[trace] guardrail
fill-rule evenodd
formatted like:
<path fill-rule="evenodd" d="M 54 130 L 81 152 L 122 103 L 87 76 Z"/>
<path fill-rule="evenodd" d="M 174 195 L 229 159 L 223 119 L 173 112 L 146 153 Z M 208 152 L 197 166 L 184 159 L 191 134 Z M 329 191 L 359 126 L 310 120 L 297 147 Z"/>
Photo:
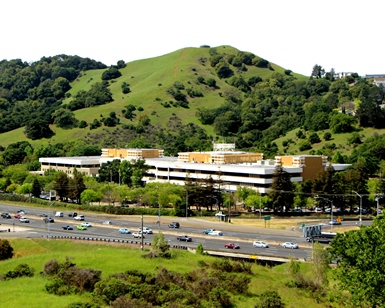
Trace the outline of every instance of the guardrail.
<path fill-rule="evenodd" d="M 112 239 L 106 238 L 93 237 L 81 236 L 63 236 L 49 235 L 51 236 L 46 236 L 47 239 L 63 239 L 78 240 L 91 241 L 102 242 L 119 243 L 134 244 L 141 245 L 142 243 L 141 241 L 133 240 Z M 175 245 L 170 245 L 170 248 L 187 250 L 188 248 L 187 246 Z M 151 246 L 152 244 L 153 243 L 149 242 L 144 241 L 143 244 L 145 246 Z"/>

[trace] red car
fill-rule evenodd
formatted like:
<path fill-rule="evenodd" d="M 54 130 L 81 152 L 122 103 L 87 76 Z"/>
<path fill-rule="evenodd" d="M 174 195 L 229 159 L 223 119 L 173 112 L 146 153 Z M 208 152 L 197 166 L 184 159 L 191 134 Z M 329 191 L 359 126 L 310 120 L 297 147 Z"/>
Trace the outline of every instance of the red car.
<path fill-rule="evenodd" d="M 15 218 L 19 219 L 23 217 L 19 214 L 15 214 L 17 215 L 14 215 L 14 219 Z"/>
<path fill-rule="evenodd" d="M 228 244 L 224 244 L 224 247 L 228 249 L 240 249 L 240 246 L 238 244 L 230 243 L 226 243 Z"/>

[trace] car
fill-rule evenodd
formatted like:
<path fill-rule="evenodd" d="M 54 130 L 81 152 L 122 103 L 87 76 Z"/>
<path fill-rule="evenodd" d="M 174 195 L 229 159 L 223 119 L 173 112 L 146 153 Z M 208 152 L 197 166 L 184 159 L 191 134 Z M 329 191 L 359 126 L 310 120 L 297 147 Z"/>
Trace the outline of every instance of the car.
<path fill-rule="evenodd" d="M 232 243 L 228 243 L 224 244 L 224 247 L 227 249 L 240 249 L 240 246 L 238 244 Z"/>
<path fill-rule="evenodd" d="M 8 213 L 3 213 L 2 212 L 1 217 L 7 219 L 11 219 L 11 215 Z"/>
<path fill-rule="evenodd" d="M 187 235 L 180 235 L 182 236 L 178 236 L 177 239 L 179 241 L 181 241 L 192 242 L 192 238 Z"/>
<path fill-rule="evenodd" d="M 329 221 L 329 225 L 341 225 L 341 221 L 334 219 Z"/>
<path fill-rule="evenodd" d="M 295 208 L 293 211 L 293 212 L 302 213 L 303 212 L 301 208 Z"/>
<path fill-rule="evenodd" d="M 207 229 L 203 231 L 204 234 L 208 234 L 216 230 L 214 229 Z"/>
<path fill-rule="evenodd" d="M 315 208 L 315 212 L 318 213 L 322 213 L 323 212 L 321 208 Z"/>
<path fill-rule="evenodd" d="M 110 221 L 103 221 L 102 224 L 107 225 L 112 225 L 112 222 Z"/>
<path fill-rule="evenodd" d="M 384 212 L 380 209 L 377 210 L 377 215 L 379 215 L 383 213 Z"/>
<path fill-rule="evenodd" d="M 269 246 L 266 242 L 260 241 L 254 241 L 253 243 L 253 247 L 266 248 L 270 247 Z"/>
<path fill-rule="evenodd" d="M 64 230 L 73 230 L 73 227 L 68 225 L 64 226 L 61 228 Z"/>
<path fill-rule="evenodd" d="M 326 208 L 325 211 L 325 213 L 331 213 L 331 208 Z"/>
<path fill-rule="evenodd" d="M 80 225 L 85 227 L 89 228 L 87 227 L 92 227 L 92 224 L 91 224 L 87 222 L 84 222 Z"/>
<path fill-rule="evenodd" d="M 171 228 L 179 228 L 180 226 L 181 225 L 177 222 L 173 222 L 169 224 L 168 227 Z"/>
<path fill-rule="evenodd" d="M 23 217 L 19 214 L 15 214 L 17 215 L 14 215 L 14 219 L 15 218 L 19 219 Z"/>
<path fill-rule="evenodd" d="M 23 218 L 23 217 L 19 219 L 19 221 L 25 223 L 29 223 L 30 222 L 28 218 Z"/>
<path fill-rule="evenodd" d="M 77 213 L 75 212 L 70 212 L 69 214 L 68 212 L 68 217 L 76 217 L 77 215 Z"/>
<path fill-rule="evenodd" d="M 85 219 L 84 215 L 78 215 L 74 217 L 74 219 L 80 221 L 84 221 Z"/>
<path fill-rule="evenodd" d="M 297 249 L 299 248 L 297 244 L 292 242 L 286 242 L 282 244 L 283 249 L 284 248 Z"/>
<path fill-rule="evenodd" d="M 131 234 L 131 231 L 129 229 L 125 228 L 121 228 L 120 230 L 119 228 L 119 233 L 124 234 Z"/>
<path fill-rule="evenodd" d="M 24 210 L 18 210 L 17 213 L 21 215 L 24 215 L 28 213 Z"/>
<path fill-rule="evenodd" d="M 214 231 L 213 231 L 209 233 L 208 234 L 208 235 L 215 236 L 223 236 L 223 232 L 221 231 L 216 230 Z"/>
<path fill-rule="evenodd" d="M 132 236 L 135 238 L 143 238 L 141 237 L 145 238 L 144 234 L 142 234 L 138 232 L 134 232 L 133 234 L 132 232 Z"/>
<path fill-rule="evenodd" d="M 152 229 L 151 229 L 147 227 L 143 227 L 143 234 L 153 234 L 153 233 Z M 142 232 L 141 228 L 138 228 L 138 232 L 140 233 Z"/>
<path fill-rule="evenodd" d="M 43 213 L 38 216 L 42 217 L 48 217 L 48 215 L 44 213 Z"/>
<path fill-rule="evenodd" d="M 54 219 L 50 217 L 46 217 L 42 220 L 46 223 L 54 223 Z"/>
<path fill-rule="evenodd" d="M 63 217 L 64 216 L 63 212 L 56 212 L 54 216 L 57 217 Z"/>
<path fill-rule="evenodd" d="M 77 230 L 87 230 L 87 227 L 80 225 L 78 225 L 77 228 Z"/>

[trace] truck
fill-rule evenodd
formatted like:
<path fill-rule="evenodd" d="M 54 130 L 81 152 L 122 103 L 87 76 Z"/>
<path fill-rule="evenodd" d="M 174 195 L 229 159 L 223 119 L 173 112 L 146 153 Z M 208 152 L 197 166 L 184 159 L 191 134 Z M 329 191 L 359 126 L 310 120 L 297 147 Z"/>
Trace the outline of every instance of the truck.
<path fill-rule="evenodd" d="M 325 243 L 327 244 L 331 242 L 336 235 L 336 233 L 328 232 L 322 232 L 322 229 L 323 225 L 319 224 L 321 225 L 316 225 L 304 226 L 303 229 L 303 235 L 308 242 L 316 242 Z"/>

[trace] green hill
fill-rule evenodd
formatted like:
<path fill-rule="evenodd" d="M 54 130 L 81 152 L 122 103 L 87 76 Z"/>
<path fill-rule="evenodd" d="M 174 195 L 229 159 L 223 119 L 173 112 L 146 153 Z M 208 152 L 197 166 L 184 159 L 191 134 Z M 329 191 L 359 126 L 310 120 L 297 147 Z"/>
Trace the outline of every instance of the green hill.
<path fill-rule="evenodd" d="M 153 58 L 140 60 L 127 63 L 125 68 L 120 69 L 122 76 L 110 81 L 109 87 L 114 101 L 108 104 L 76 110 L 75 115 L 78 120 L 90 123 L 96 119 L 108 117 L 111 112 L 115 112 L 121 124 L 137 124 L 136 118 L 132 121 L 125 118 L 122 113 L 124 107 L 131 104 L 144 110 L 135 112 L 139 115 L 147 115 L 154 126 L 165 126 L 169 118 L 173 116 L 180 118 L 183 124 L 194 123 L 204 128 L 210 136 L 214 134 L 213 125 L 202 125 L 196 117 L 197 109 L 203 107 L 211 109 L 220 107 L 225 101 L 223 94 L 227 91 L 231 91 L 235 88 L 228 84 L 228 79 L 219 79 L 214 69 L 210 64 L 210 51 L 214 48 L 184 48 L 168 54 Z M 63 129 L 53 125 L 49 125 L 55 134 L 51 139 L 29 140 L 23 132 L 23 128 L 0 134 L 0 145 L 5 146 L 16 141 L 28 141 L 34 146 L 52 144 L 59 142 L 83 139 L 91 135 L 101 134 L 114 131 L 114 128 L 104 126 L 91 131 L 88 127 L 84 129 L 77 128 L 69 129 Z M 67 105 L 80 90 L 88 91 L 94 83 L 101 81 L 101 77 L 105 69 L 83 71 L 79 77 L 71 83 L 71 88 L 68 92 L 71 96 L 63 101 Z M 177 82 L 183 84 L 185 88 L 189 88 L 201 92 L 203 97 L 187 97 L 188 103 L 188 108 L 170 106 L 164 108 L 169 103 L 174 101 L 172 96 L 166 92 Z M 253 76 L 258 76 L 264 79 L 275 73 L 284 74 L 285 69 L 274 63 L 270 63 L 271 69 L 258 67 L 251 65 L 247 66 L 247 71 L 237 71 L 233 66 L 234 76 L 242 76 L 246 81 Z M 230 46 L 220 46 L 215 48 L 218 54 L 227 55 L 237 55 L 240 51 Z M 198 77 L 202 77 L 206 80 L 212 77 L 216 82 L 216 89 L 212 88 L 197 81 Z M 123 95 L 121 86 L 124 81 L 128 84 L 131 92 Z M 307 77 L 298 74 L 292 73 L 294 77 L 305 80 Z"/>

